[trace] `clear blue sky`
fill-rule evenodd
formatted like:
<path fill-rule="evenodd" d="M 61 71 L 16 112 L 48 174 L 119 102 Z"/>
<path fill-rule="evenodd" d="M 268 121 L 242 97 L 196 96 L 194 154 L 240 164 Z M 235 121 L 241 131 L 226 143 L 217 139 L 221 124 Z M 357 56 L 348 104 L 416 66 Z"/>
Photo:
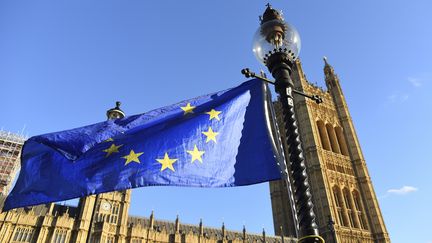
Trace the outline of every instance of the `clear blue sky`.
<path fill-rule="evenodd" d="M 113 106 L 116 100 L 122 101 L 126 114 L 136 114 L 199 95 L 232 87 L 244 81 L 239 71 L 245 66 L 257 71 L 261 68 L 251 52 L 251 39 L 258 25 L 258 17 L 264 10 L 266 1 L 89 1 L 77 0 L 73 1 L 0 1 L 0 102 L 1 106 L 0 127 L 17 133 L 26 125 L 25 132 L 31 136 L 91 124 L 105 119 L 105 111 Z M 302 38 L 302 50 L 300 56 L 308 79 L 323 86 L 322 56 L 326 55 L 340 77 L 386 223 L 393 242 L 431 242 L 430 227 L 432 196 L 431 164 L 432 84 L 432 2 L 425 0 L 409 1 L 354 1 L 330 0 L 326 1 L 272 1 L 273 6 L 283 10 L 286 20 L 296 26 Z M 269 234 L 273 232 L 268 183 L 249 187 L 222 189 L 195 189 L 162 187 L 135 189 L 130 214 L 148 216 L 153 208 L 157 218 L 173 220 L 178 213 L 183 223 L 198 223 L 202 217 L 205 225 L 218 227 L 224 222 L 229 229 L 240 230 L 244 223 L 251 232 L 260 232 L 263 226 Z"/>

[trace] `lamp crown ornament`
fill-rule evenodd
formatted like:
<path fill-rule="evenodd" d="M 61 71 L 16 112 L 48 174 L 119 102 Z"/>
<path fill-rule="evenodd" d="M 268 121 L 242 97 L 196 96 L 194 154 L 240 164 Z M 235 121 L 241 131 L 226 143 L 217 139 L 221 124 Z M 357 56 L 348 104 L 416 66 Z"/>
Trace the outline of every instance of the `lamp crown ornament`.
<path fill-rule="evenodd" d="M 253 41 L 253 51 L 257 59 L 262 63 L 267 66 L 272 55 L 277 54 L 292 62 L 298 57 L 300 51 L 301 45 L 300 37 L 296 29 L 285 21 L 281 12 L 272 8 L 270 4 L 268 4 L 266 10 L 260 18 L 260 26 L 256 32 Z"/>
<path fill-rule="evenodd" d="M 269 3 L 266 5 L 267 7 L 263 15 L 262 14 L 261 23 L 262 24 L 269 21 L 276 19 L 284 21 L 283 20 L 283 18 L 281 12 L 277 10 L 272 8 L 272 7 Z"/>
<path fill-rule="evenodd" d="M 108 119 L 109 120 L 113 119 L 117 119 L 125 117 L 125 113 L 120 109 L 121 102 L 119 101 L 117 101 L 115 107 L 108 110 L 106 114 Z"/>

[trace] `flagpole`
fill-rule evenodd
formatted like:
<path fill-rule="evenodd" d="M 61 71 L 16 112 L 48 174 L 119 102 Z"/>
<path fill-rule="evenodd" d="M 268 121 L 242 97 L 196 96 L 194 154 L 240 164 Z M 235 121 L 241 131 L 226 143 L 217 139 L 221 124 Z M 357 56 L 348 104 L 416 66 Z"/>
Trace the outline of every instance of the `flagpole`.
<path fill-rule="evenodd" d="M 107 120 L 111 120 L 118 119 L 125 117 L 125 113 L 120 109 L 121 102 L 117 101 L 115 107 L 110 109 L 106 111 Z M 88 233 L 86 240 L 86 243 L 89 243 L 90 241 L 91 234 L 92 228 L 92 224 L 93 224 L 96 211 L 96 204 L 99 198 L 99 195 L 101 194 L 96 194 L 95 199 L 94 206 L 92 212 L 92 216 L 91 216 L 89 228 Z"/>

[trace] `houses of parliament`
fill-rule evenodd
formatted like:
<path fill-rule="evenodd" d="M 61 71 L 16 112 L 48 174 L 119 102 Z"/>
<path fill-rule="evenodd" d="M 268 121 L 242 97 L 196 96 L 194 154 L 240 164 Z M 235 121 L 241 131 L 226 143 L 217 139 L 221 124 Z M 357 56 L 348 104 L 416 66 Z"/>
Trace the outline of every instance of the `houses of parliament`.
<path fill-rule="evenodd" d="M 349 111 L 341 88 L 340 81 L 333 68 L 325 59 L 324 69 L 326 89 L 318 87 L 307 81 L 302 69 L 300 61 L 296 61 L 292 71 L 292 79 L 297 89 L 306 93 L 317 94 L 323 97 L 324 103 L 318 104 L 301 96 L 295 96 L 295 104 L 313 199 L 314 207 L 321 236 L 328 242 L 349 243 L 360 243 L 391 242 L 386 228 Z M 245 228 L 239 232 L 227 230 L 223 225 L 219 229 L 206 227 L 201 222 L 196 225 L 182 224 L 178 218 L 174 221 L 155 220 L 153 213 L 148 217 L 137 217 L 128 215 L 131 198 L 131 190 L 121 191 L 89 196 L 79 200 L 78 206 L 65 206 L 52 203 L 7 211 L 0 214 L 0 243 L 66 243 L 70 242 L 85 243 L 133 243 L 156 242 L 219 243 L 270 242 L 296 242 L 293 232 L 294 227 L 285 182 L 282 180 L 269 182 L 275 237 L 264 234 L 249 234 Z M 20 152 L 24 139 L 16 139 L 0 134 L 0 190 L 3 200 L 8 191 L 19 162 Z M 107 116 L 123 115 L 120 109 L 114 108 L 107 112 Z M 276 114 L 280 113 L 280 107 L 275 102 Z"/>

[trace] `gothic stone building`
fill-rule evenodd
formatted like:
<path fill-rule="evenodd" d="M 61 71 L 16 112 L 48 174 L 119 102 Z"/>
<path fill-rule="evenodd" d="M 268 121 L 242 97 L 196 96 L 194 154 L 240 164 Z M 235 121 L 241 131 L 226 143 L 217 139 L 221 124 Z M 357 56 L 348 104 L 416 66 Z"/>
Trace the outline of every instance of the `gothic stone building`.
<path fill-rule="evenodd" d="M 204 227 L 201 221 L 198 225 L 181 224 L 178 217 L 174 222 L 155 220 L 152 212 L 149 218 L 132 216 L 128 215 L 131 191 L 126 191 L 107 193 L 81 198 L 77 207 L 58 205 L 53 203 L 32 207 L 13 210 L 0 214 L 0 242 L 25 243 L 62 243 L 71 242 L 84 243 L 88 242 L 101 243 L 143 243 L 147 242 L 170 243 L 178 242 L 185 243 L 226 243 L 265 242 L 273 243 L 280 242 L 295 242 L 293 238 L 285 237 L 276 237 L 266 236 L 264 231 L 262 235 L 248 234 L 244 228 L 242 232 L 229 231 L 225 229 L 224 225 L 219 229 Z"/>
<path fill-rule="evenodd" d="M 341 87 L 337 76 L 327 61 L 324 68 L 327 91 L 310 84 L 304 76 L 299 60 L 294 66 L 292 77 L 296 88 L 307 93 L 321 95 L 325 102 L 319 105 L 300 96 L 295 96 L 296 110 L 299 123 L 316 214 L 320 232 L 327 242 L 359 243 L 390 242 L 374 191 Z M 181 225 L 178 218 L 173 222 L 155 220 L 153 214 L 149 218 L 128 216 L 131 197 L 131 191 L 114 192 L 81 198 L 77 207 L 63 206 L 55 204 L 49 204 L 13 210 L 0 214 L 0 242 L 63 243 L 67 242 L 124 243 L 161 242 L 186 242 L 190 243 L 217 242 L 237 243 L 244 242 L 295 242 L 295 239 L 283 236 L 293 235 L 293 224 L 286 186 L 283 181 L 270 182 L 270 195 L 272 204 L 275 233 L 281 237 L 270 237 L 263 234 L 257 235 L 225 230 L 224 226 L 219 229 L 204 227 L 201 221 L 198 225 Z"/>
<path fill-rule="evenodd" d="M 389 238 L 360 146 L 348 108 L 342 90 L 339 79 L 331 65 L 325 60 L 324 74 L 327 91 L 313 85 L 307 81 L 299 60 L 293 68 L 292 78 L 296 89 L 308 94 L 317 94 L 323 97 L 324 102 L 320 104 L 300 96 L 294 96 L 296 113 L 303 146 L 316 215 L 320 233 L 327 242 L 367 243 L 378 242 L 391 242 Z M 285 234 L 290 234 L 293 228 L 286 191 L 286 186 L 283 181 L 270 182 L 270 187 L 275 231 L 277 235 L 281 234 L 281 227 Z"/>

